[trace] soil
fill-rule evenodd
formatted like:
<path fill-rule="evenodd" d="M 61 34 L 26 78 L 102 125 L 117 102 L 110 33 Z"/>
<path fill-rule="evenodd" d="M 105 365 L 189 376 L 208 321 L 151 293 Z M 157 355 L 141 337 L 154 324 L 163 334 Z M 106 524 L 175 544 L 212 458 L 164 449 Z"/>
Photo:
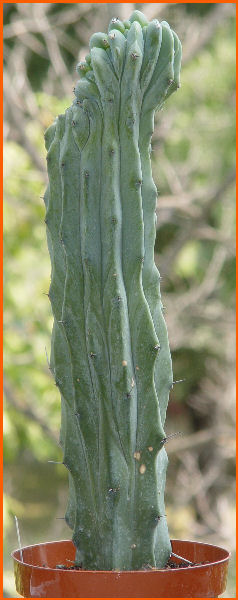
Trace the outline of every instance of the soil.
<path fill-rule="evenodd" d="M 185 568 L 196 566 L 200 566 L 206 563 L 195 563 L 189 564 L 186 562 L 182 562 L 182 561 L 178 563 L 179 562 L 173 562 L 170 558 L 165 567 L 165 569 L 172 569 Z"/>
<path fill-rule="evenodd" d="M 170 559 L 169 559 L 163 570 L 177 569 L 181 568 L 185 568 L 204 565 L 209 563 L 209 561 L 204 561 L 204 562 L 188 564 L 187 562 L 175 562 Z M 72 564 L 70 565 L 59 564 L 54 567 L 58 569 L 71 570 L 82 570 L 84 566 L 77 564 Z M 159 570 L 155 567 L 152 567 L 152 566 L 148 564 L 143 567 L 143 570 Z M 117 571 L 116 568 L 115 571 Z"/>

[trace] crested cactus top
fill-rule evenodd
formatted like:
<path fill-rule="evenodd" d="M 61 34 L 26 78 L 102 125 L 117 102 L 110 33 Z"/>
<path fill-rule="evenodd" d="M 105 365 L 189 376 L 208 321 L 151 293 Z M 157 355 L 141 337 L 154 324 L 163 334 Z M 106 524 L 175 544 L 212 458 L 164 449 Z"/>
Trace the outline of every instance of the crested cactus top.
<path fill-rule="evenodd" d="M 77 66 L 77 71 L 80 77 L 80 82 L 76 85 L 75 94 L 79 101 L 88 98 L 100 100 L 101 93 L 110 103 L 110 96 L 117 91 L 116 83 L 123 78 L 123 72 L 127 70 L 133 80 L 134 73 L 139 73 L 140 91 L 140 101 L 143 105 L 143 110 L 158 110 L 162 105 L 165 99 L 180 86 L 180 70 L 182 47 L 177 35 L 170 27 L 166 21 L 159 22 L 156 18 L 150 23 L 140 11 L 135 10 L 129 19 L 123 22 L 116 18 L 111 19 L 108 29 L 108 33 L 95 33 L 90 40 L 90 53 Z"/>

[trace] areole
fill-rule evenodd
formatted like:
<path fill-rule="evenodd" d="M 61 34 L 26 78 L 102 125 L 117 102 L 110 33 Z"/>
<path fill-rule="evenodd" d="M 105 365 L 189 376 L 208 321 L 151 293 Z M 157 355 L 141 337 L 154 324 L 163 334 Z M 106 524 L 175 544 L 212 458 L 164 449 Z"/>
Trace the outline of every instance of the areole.
<path fill-rule="evenodd" d="M 23 563 L 20 559 L 20 550 L 15 550 L 12 554 L 14 562 L 15 579 L 17 592 L 25 598 L 98 598 L 117 597 L 128 598 L 184 598 L 188 597 L 196 598 L 200 597 L 207 598 L 217 597 L 225 592 L 229 557 L 229 552 L 219 547 L 202 543 L 188 541 L 172 540 L 172 548 L 174 552 L 195 563 L 205 563 L 197 566 L 175 569 L 167 569 L 157 570 L 151 569 L 135 571 L 100 571 L 68 570 L 55 567 L 75 561 L 75 548 L 72 541 L 58 541 L 26 547 L 22 549 L 23 557 Z"/>

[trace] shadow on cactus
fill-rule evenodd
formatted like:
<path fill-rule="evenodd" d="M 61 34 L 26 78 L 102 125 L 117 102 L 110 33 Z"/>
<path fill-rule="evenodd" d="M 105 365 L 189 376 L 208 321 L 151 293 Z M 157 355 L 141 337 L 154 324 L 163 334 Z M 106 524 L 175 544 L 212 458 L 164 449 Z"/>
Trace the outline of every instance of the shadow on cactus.
<path fill-rule="evenodd" d="M 164 491 L 167 463 L 164 424 L 169 394 L 173 382 L 170 352 L 160 293 L 160 276 L 154 262 L 156 188 L 151 173 L 150 144 L 154 126 L 154 113 L 179 86 L 181 46 L 177 36 L 166 22 L 149 21 L 136 10 L 128 21 L 111 20 L 107 34 L 95 33 L 90 40 L 90 52 L 77 68 L 80 78 L 75 89 L 75 99 L 64 115 L 60 115 L 46 133 L 46 139 L 49 185 L 45 195 L 47 232 L 52 271 L 49 294 L 54 317 L 50 367 L 62 398 L 62 420 L 60 441 L 63 451 L 63 462 L 69 473 L 69 499 L 65 518 L 73 533 L 77 561 L 86 569 L 109 570 L 137 570 L 147 564 L 161 568 L 166 564 L 171 552 L 164 505 Z"/>

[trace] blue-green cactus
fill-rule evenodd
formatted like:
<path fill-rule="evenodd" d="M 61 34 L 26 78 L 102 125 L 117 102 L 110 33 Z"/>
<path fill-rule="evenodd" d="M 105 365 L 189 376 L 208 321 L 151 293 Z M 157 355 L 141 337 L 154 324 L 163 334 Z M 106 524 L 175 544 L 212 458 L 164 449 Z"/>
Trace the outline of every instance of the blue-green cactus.
<path fill-rule="evenodd" d="M 62 397 L 62 421 L 60 441 L 63 449 L 63 462 L 68 470 L 70 491 L 65 520 L 72 529 L 77 559 L 85 569 L 122 570 L 140 569 L 147 564 L 161 568 L 166 563 L 171 551 L 164 506 L 164 492 L 167 458 L 164 446 L 165 437 L 164 423 L 172 376 L 171 359 L 160 294 L 160 277 L 154 261 L 156 188 L 151 173 L 150 148 L 155 110 L 160 109 L 167 97 L 179 87 L 181 44 L 166 22 L 148 22 L 142 13 L 136 10 L 128 21 L 111 20 L 107 34 L 97 33 L 90 39 L 90 53 L 77 68 L 80 78 L 75 89 L 76 98 L 71 107 L 46 131 L 46 141 L 49 183 L 45 196 L 48 243 L 52 266 L 52 274 L 49 294 L 54 317 L 51 356 L 51 370 Z"/>

